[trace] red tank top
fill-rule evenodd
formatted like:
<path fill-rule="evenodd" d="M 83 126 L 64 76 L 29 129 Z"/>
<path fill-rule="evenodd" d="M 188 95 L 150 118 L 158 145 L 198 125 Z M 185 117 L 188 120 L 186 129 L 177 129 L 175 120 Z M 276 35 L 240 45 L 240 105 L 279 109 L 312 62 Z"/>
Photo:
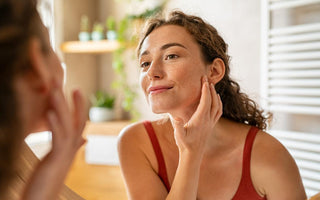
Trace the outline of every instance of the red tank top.
<path fill-rule="evenodd" d="M 261 197 L 256 191 L 254 187 L 251 179 L 250 170 L 250 164 L 252 148 L 255 137 L 259 129 L 255 127 L 251 127 L 246 137 L 243 154 L 242 173 L 241 180 L 236 193 L 232 199 L 233 200 L 267 200 L 266 197 Z M 150 121 L 144 121 L 144 125 L 152 144 L 157 159 L 158 165 L 158 175 L 165 186 L 169 193 L 171 187 L 169 182 L 167 173 L 164 159 L 159 143 L 154 130 Z"/>

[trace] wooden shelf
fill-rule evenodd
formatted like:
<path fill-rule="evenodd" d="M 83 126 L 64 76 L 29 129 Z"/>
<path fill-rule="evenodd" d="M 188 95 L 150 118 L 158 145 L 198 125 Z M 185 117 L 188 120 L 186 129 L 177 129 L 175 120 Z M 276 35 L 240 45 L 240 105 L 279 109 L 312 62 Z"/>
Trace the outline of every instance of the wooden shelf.
<path fill-rule="evenodd" d="M 116 41 L 104 40 L 100 40 L 102 41 L 84 41 L 86 42 L 80 41 L 70 41 L 62 43 L 61 48 L 62 52 L 67 53 L 91 53 L 95 54 L 104 53 L 109 53 L 114 51 L 118 49 L 119 47 L 119 43 Z"/>

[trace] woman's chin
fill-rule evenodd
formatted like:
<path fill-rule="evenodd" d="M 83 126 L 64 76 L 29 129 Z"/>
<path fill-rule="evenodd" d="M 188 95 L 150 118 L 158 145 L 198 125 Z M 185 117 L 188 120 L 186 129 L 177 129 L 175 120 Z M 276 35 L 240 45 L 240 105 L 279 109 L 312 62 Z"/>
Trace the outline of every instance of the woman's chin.
<path fill-rule="evenodd" d="M 162 114 L 166 112 L 160 112 L 162 111 L 152 109 L 152 112 L 155 114 Z"/>
<path fill-rule="evenodd" d="M 150 107 L 152 108 L 152 112 L 155 114 L 160 114 L 167 113 L 167 109 L 162 108 L 164 107 L 155 106 Z"/>
<path fill-rule="evenodd" d="M 150 104 L 152 112 L 155 114 L 166 114 L 179 111 L 180 109 L 181 111 L 181 107 L 179 105 L 173 104 L 169 104 L 170 103 L 166 104 Z"/>

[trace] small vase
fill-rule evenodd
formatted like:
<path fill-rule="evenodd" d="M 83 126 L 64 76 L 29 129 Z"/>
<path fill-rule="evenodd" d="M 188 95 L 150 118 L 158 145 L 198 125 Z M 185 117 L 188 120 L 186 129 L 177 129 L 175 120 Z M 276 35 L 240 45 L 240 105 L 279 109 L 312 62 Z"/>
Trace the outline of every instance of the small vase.
<path fill-rule="evenodd" d="M 109 30 L 108 32 L 107 30 L 106 36 L 108 40 L 116 40 L 117 38 L 117 32 L 113 30 Z"/>
<path fill-rule="evenodd" d="M 106 108 L 100 107 L 91 107 L 89 111 L 89 117 L 90 121 L 94 122 L 98 122 L 109 121 L 113 119 L 114 117 L 113 109 Z"/>
<path fill-rule="evenodd" d="M 82 41 L 89 41 L 90 39 L 90 33 L 88 32 L 80 32 L 78 35 L 79 40 Z"/>
<path fill-rule="evenodd" d="M 91 37 L 93 41 L 97 41 L 105 39 L 104 38 L 103 33 L 102 32 L 94 31 L 91 33 Z"/>

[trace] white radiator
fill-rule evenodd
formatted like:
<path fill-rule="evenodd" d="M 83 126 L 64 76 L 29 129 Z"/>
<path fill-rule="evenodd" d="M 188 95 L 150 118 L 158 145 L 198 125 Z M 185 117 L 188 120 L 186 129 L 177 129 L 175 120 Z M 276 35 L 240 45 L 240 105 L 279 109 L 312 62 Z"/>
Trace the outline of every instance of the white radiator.
<path fill-rule="evenodd" d="M 261 10 L 262 14 L 261 19 L 262 24 L 261 31 L 262 36 L 261 51 L 261 87 L 262 105 L 265 110 L 275 113 L 284 113 L 287 115 L 303 115 L 309 117 L 319 118 L 320 114 L 320 20 L 306 20 L 301 23 L 275 28 L 273 23 L 280 18 L 275 18 L 283 15 L 272 15 L 276 12 L 280 12 L 285 11 L 290 14 L 295 13 L 293 10 L 303 6 L 316 7 L 320 7 L 320 0 L 261 0 Z M 269 132 L 281 141 L 288 149 L 295 159 L 299 167 L 307 193 L 309 197 L 320 191 L 320 132 L 314 133 L 296 132 L 289 130 L 280 131 L 278 130 L 269 130 Z M 290 129 L 289 125 L 284 129 Z M 320 131 L 320 122 L 318 125 Z M 320 8 L 318 13 L 320 14 Z"/>
<path fill-rule="evenodd" d="M 320 133 L 307 133 L 288 131 L 272 130 L 267 131 L 279 140 L 289 151 L 294 158 L 299 168 L 307 194 L 309 197 L 319 192 L 320 190 Z"/>
<path fill-rule="evenodd" d="M 271 111 L 280 111 L 294 113 L 313 114 L 320 115 L 320 23 L 313 23 L 315 24 L 300 25 L 276 29 L 270 29 L 268 35 L 267 54 L 268 52 L 266 67 L 264 75 L 266 75 L 267 81 L 265 96 L 266 104 Z"/>
<path fill-rule="evenodd" d="M 315 115 L 320 115 L 320 18 L 318 23 L 303 24 L 279 28 L 272 28 L 270 20 L 271 16 L 270 13 L 274 10 L 319 3 L 320 5 L 320 0 L 262 0 L 263 7 L 262 36 L 263 43 L 262 44 L 262 76 L 264 80 L 262 89 L 264 107 L 271 111 L 280 111 L 290 113 L 308 114 Z"/>

